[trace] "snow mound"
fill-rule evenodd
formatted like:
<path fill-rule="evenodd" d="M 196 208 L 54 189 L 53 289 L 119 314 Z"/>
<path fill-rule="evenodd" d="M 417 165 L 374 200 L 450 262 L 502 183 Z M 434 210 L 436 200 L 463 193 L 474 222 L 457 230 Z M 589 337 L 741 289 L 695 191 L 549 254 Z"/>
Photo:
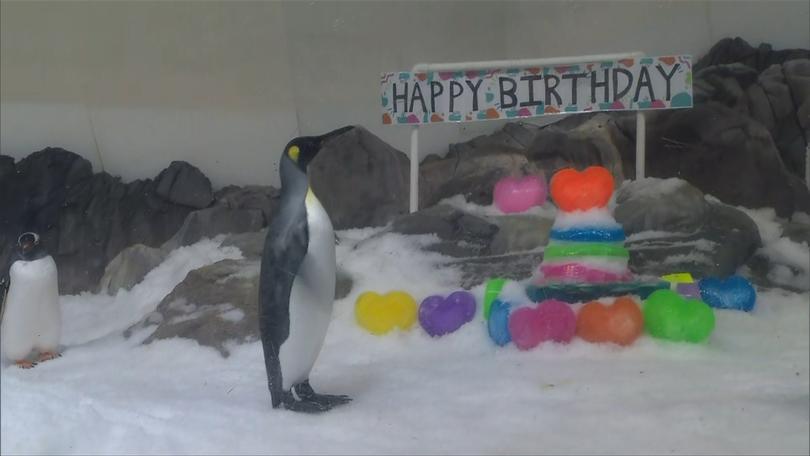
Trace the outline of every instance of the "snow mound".
<path fill-rule="evenodd" d="M 420 329 L 379 337 L 366 333 L 354 322 L 354 299 L 364 291 L 406 290 L 419 302 L 428 295 L 458 290 L 459 272 L 438 266 L 446 258 L 420 250 L 432 237 L 383 234 L 363 242 L 379 230 L 352 230 L 339 233 L 338 261 L 356 282 L 350 295 L 337 302 L 325 344 L 311 377 L 317 391 L 352 395 L 354 402 L 319 417 L 271 409 L 260 342 L 230 347 L 231 356 L 223 359 L 216 350 L 182 339 L 160 340 L 144 346 L 121 335 L 121 330 L 150 312 L 192 268 L 240 255 L 209 240 L 175 251 L 136 288 L 113 297 L 86 295 L 64 297 L 66 338 L 64 356 L 26 371 L 4 364 L 0 369 L 0 452 L 47 454 L 348 454 L 493 453 L 523 454 L 600 453 L 644 454 L 655 453 L 752 453 L 807 454 L 810 399 L 808 395 L 810 294 L 764 291 L 753 314 L 718 310 L 716 331 L 707 345 L 665 343 L 644 336 L 627 349 L 575 340 L 569 345 L 544 344 L 528 353 L 490 343 L 481 314 L 454 334 L 434 339 Z M 480 300 L 484 288 L 471 290 Z"/>

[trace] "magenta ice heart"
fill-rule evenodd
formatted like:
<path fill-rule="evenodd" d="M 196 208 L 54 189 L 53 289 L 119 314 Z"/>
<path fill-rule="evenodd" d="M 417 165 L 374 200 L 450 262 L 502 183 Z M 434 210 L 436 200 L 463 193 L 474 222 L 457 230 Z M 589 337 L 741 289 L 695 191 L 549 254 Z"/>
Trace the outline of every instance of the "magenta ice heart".
<path fill-rule="evenodd" d="M 513 312 L 509 320 L 509 332 L 514 343 L 520 350 L 528 350 L 545 341 L 552 341 L 564 343 L 570 342 L 576 331 L 576 316 L 570 306 L 563 302 L 555 300 L 546 300 L 539 304 L 536 308 L 524 307 Z"/>
<path fill-rule="evenodd" d="M 458 291 L 451 294 L 446 298 L 436 295 L 430 296 L 422 301 L 418 316 L 421 325 L 429 335 L 435 337 L 454 332 L 474 317 L 476 308 L 476 302 L 473 295 L 465 291 Z"/>
<path fill-rule="evenodd" d="M 516 213 L 523 212 L 537 205 L 542 205 L 546 197 L 547 190 L 545 180 L 539 176 L 535 175 L 530 175 L 522 178 L 510 177 L 506 177 L 497 182 L 494 189 L 493 198 L 496 206 L 504 213 Z"/>

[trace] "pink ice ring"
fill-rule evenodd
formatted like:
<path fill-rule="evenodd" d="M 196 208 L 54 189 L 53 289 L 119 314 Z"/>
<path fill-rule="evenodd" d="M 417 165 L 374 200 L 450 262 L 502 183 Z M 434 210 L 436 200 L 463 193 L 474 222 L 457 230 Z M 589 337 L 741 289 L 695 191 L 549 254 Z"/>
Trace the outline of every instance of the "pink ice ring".
<path fill-rule="evenodd" d="M 621 274 L 589 267 L 581 263 L 562 263 L 564 264 L 541 265 L 540 269 L 546 281 L 555 280 L 570 282 L 578 282 L 597 283 L 627 281 L 631 278 L 629 272 Z"/>

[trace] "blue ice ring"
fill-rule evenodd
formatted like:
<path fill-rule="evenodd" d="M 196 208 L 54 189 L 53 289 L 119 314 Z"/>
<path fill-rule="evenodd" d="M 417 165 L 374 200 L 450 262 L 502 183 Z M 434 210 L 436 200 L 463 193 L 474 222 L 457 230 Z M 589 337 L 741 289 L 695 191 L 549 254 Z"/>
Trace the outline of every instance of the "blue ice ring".
<path fill-rule="evenodd" d="M 590 242 L 621 242 L 625 240 L 625 234 L 623 228 L 607 228 L 584 227 L 580 228 L 574 228 L 562 230 L 556 229 L 551 229 L 550 238 L 554 240 L 563 241 Z"/>

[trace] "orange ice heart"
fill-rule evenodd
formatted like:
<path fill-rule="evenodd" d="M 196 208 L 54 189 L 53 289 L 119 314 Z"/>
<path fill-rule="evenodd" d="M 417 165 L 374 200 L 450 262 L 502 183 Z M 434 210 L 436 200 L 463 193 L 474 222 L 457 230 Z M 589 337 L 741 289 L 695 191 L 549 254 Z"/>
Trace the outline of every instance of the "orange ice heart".
<path fill-rule="evenodd" d="M 643 330 L 644 324 L 644 317 L 639 307 L 631 297 L 620 297 L 610 306 L 595 301 L 588 303 L 581 309 L 577 319 L 577 335 L 587 341 L 595 343 L 611 342 L 621 345 L 630 345 L 639 337 Z"/>
<path fill-rule="evenodd" d="M 555 173 L 550 182 L 550 191 L 552 198 L 560 209 L 567 212 L 571 211 L 605 207 L 613 193 L 614 183 L 612 175 L 605 167 L 591 166 L 580 172 L 572 168 L 566 168 Z"/>

